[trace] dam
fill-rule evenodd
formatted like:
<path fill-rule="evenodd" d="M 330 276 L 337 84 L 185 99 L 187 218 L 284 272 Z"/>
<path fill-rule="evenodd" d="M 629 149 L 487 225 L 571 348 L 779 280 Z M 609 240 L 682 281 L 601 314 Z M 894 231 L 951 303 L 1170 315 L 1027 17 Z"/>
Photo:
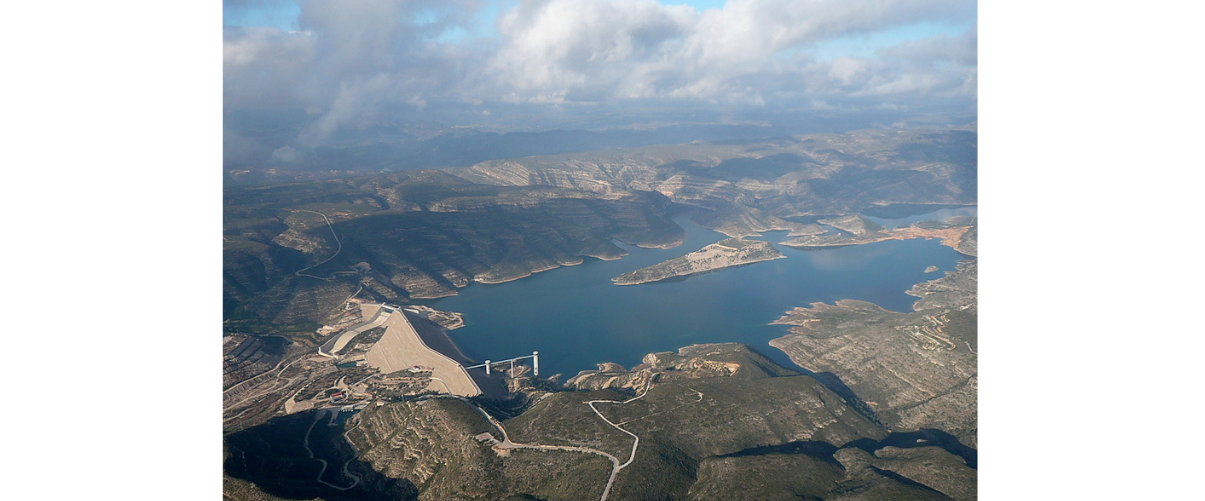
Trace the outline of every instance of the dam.
<path fill-rule="evenodd" d="M 415 314 L 402 309 L 384 304 L 362 304 L 361 311 L 367 321 L 354 325 L 325 343 L 319 349 L 319 354 L 333 358 L 360 333 L 378 327 L 385 327 L 385 333 L 367 352 L 365 360 L 367 365 L 379 369 L 383 375 L 419 366 L 432 368 L 431 382 L 427 389 L 436 392 L 444 392 L 467 397 L 483 395 L 481 384 L 471 376 L 461 363 L 469 361 L 452 345 L 438 342 L 438 327 L 426 336 L 434 341 L 442 351 L 432 348 L 420 333 L 410 316 Z M 414 322 L 427 322 L 417 316 Z M 490 381 L 484 380 L 480 382 L 488 385 Z"/>

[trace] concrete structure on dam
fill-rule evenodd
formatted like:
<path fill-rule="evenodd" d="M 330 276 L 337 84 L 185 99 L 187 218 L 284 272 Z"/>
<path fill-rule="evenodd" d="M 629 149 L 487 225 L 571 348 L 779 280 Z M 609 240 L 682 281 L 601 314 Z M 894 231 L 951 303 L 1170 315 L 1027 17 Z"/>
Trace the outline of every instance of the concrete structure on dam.
<path fill-rule="evenodd" d="M 387 329 L 382 337 L 366 354 L 367 365 L 380 369 L 383 375 L 417 366 L 429 367 L 433 369 L 429 390 L 464 396 L 476 396 L 482 394 L 482 390 L 461 364 L 444 354 L 431 348 L 425 343 L 408 318 L 405 311 L 382 305 L 372 305 L 380 308 L 362 330 L 370 329 L 366 326 L 378 322 Z M 333 341 L 331 348 L 336 351 L 346 345 L 350 338 L 339 344 L 338 340 L 344 339 L 342 334 Z"/>

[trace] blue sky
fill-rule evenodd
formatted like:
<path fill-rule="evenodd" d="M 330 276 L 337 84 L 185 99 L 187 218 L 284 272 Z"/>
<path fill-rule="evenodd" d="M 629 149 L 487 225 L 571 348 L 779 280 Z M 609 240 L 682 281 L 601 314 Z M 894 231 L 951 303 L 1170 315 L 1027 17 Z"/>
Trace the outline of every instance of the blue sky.
<path fill-rule="evenodd" d="M 300 7 L 296 2 L 286 1 L 260 3 L 254 2 L 233 2 L 226 0 L 223 5 L 223 23 L 228 26 L 253 27 L 274 27 L 287 31 L 296 29 L 296 20 L 301 11 Z"/>
<path fill-rule="evenodd" d="M 827 40 L 806 49 L 820 59 L 834 59 L 845 56 L 874 57 L 878 49 L 894 46 L 907 41 L 914 41 L 937 36 L 955 36 L 966 32 L 973 27 L 974 20 L 963 20 L 958 22 L 944 21 L 924 21 L 873 32 L 852 34 Z M 298 2 L 293 0 L 225 0 L 223 12 L 223 23 L 228 26 L 249 27 L 272 27 L 287 31 L 297 30 L 301 8 Z M 494 22 L 500 14 L 515 7 L 517 0 L 485 0 L 473 15 L 471 23 L 450 27 L 435 39 L 440 43 L 460 43 L 499 36 Z M 695 0 L 691 1 L 661 0 L 660 4 L 669 6 L 678 5 L 688 5 L 699 11 L 724 8 L 726 0 Z"/>
<path fill-rule="evenodd" d="M 265 26 L 274 27 L 287 31 L 296 29 L 296 20 L 301 11 L 300 7 L 296 1 L 285 0 L 249 1 L 233 1 L 224 0 L 223 23 L 229 26 Z M 516 0 L 500 0 L 490 2 L 482 8 L 482 17 L 491 21 L 499 13 L 514 6 Z M 693 1 L 660 1 L 664 5 L 689 5 L 699 10 L 722 8 L 726 0 L 695 0 Z M 478 36 L 489 36 L 489 32 L 482 31 Z"/>
<path fill-rule="evenodd" d="M 845 56 L 866 57 L 875 57 L 877 50 L 894 46 L 907 42 L 942 36 L 951 37 L 965 33 L 973 27 L 973 22 L 924 21 L 879 31 L 846 35 L 819 43 L 808 49 L 819 59 L 834 59 Z"/>

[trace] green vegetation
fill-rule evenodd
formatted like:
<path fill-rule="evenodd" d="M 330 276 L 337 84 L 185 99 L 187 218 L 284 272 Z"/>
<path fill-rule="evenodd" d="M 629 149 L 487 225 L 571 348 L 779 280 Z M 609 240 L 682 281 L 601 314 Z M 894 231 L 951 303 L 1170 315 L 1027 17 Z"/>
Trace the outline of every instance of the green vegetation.
<path fill-rule="evenodd" d="M 772 454 L 732 457 L 710 457 L 699 463 L 699 481 L 692 486 L 686 499 L 695 500 L 742 500 L 755 501 L 777 499 L 824 499 L 844 475 L 839 465 L 805 454 Z"/>
<path fill-rule="evenodd" d="M 611 390 L 587 392 L 560 392 L 540 400 L 518 416 L 503 422 L 514 442 L 588 447 L 604 451 L 626 460 L 632 445 L 632 438 L 610 426 L 598 418 L 585 402 L 592 400 L 611 400 L 620 401 L 628 399 L 630 395 Z M 599 404 L 602 408 L 608 404 Z"/>
<path fill-rule="evenodd" d="M 600 406 L 600 410 L 614 422 L 631 422 L 627 428 L 638 435 L 668 442 L 695 458 L 733 453 L 744 449 L 805 439 L 820 440 L 839 445 L 863 437 L 880 438 L 886 435 L 883 430 L 847 407 L 841 398 L 809 376 L 757 379 L 713 378 L 668 383 L 654 387 L 645 397 L 625 405 Z M 816 423 L 831 423 L 821 428 Z"/>
<path fill-rule="evenodd" d="M 364 460 L 383 473 L 408 479 L 416 486 L 420 496 L 427 499 L 487 499 L 528 498 L 566 500 L 597 500 L 611 471 L 611 462 L 602 456 L 566 451 L 511 450 L 505 458 L 497 454 L 486 444 L 473 437 L 484 432 L 497 433 L 481 414 L 469 404 L 453 399 L 430 399 L 391 404 L 364 410 L 351 426 L 349 436 Z"/>

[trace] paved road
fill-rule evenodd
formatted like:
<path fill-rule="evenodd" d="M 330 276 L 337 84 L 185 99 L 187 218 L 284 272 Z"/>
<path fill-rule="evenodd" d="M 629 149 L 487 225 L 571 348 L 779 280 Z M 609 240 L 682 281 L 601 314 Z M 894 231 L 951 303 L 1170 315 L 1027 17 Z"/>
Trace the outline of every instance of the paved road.
<path fill-rule="evenodd" d="M 611 400 L 594 400 L 586 402 L 594 412 L 597 415 L 607 423 L 620 431 L 633 437 L 634 441 L 630 455 L 627 461 L 621 465 L 615 459 L 612 473 L 606 485 L 600 501 L 606 501 L 615 479 L 621 470 L 631 464 L 634 460 L 639 443 L 639 437 L 607 419 L 595 406 L 596 403 L 609 403 L 621 405 L 644 398 L 651 386 L 645 388 L 645 391 L 638 396 L 622 402 L 618 402 Z"/>
<path fill-rule="evenodd" d="M 613 470 L 600 501 L 605 501 L 616 474 L 621 467 L 618 458 L 606 452 L 586 447 L 528 444 L 512 442 L 502 424 L 482 409 L 474 404 L 478 411 L 486 417 L 501 433 L 503 440 L 499 441 L 490 435 L 490 439 L 495 446 L 505 449 L 520 449 L 553 450 L 587 453 L 604 456 L 612 462 Z"/>
<path fill-rule="evenodd" d="M 269 374 L 279 368 L 275 379 L 279 380 L 284 371 L 297 362 L 302 360 L 308 353 L 297 354 L 286 366 L 280 367 L 285 361 L 283 358 L 274 368 L 234 385 L 223 391 L 224 400 L 226 395 L 237 387 L 263 376 Z M 249 400 L 260 397 L 266 394 L 280 391 L 281 387 L 273 387 L 259 392 L 230 404 L 224 404 L 224 411 L 232 408 Z M 283 387 L 288 387 L 297 377 L 289 379 L 287 384 Z"/>
<path fill-rule="evenodd" d="M 327 468 L 328 464 L 324 459 L 316 458 L 312 450 L 309 445 L 309 438 L 314 428 L 318 423 L 325 412 L 330 412 L 332 413 L 328 426 L 332 424 L 339 412 L 336 408 L 331 410 L 319 410 L 315 412 L 315 419 L 308 430 L 304 440 L 304 446 L 307 452 L 309 458 L 313 459 L 321 463 L 321 468 L 317 474 L 316 481 L 323 484 L 338 490 L 345 491 L 355 487 L 361 480 L 359 476 L 352 473 L 347 469 L 347 465 L 350 461 L 345 462 L 342 469 L 342 474 L 353 479 L 351 485 L 345 487 L 336 485 L 322 480 L 322 476 Z"/>
<path fill-rule="evenodd" d="M 620 465 L 617 460 L 611 476 L 604 490 L 604 492 L 600 501 L 606 501 L 614 481 L 620 470 L 631 464 L 634 460 L 639 443 L 639 437 L 636 435 L 622 428 L 621 425 L 653 415 L 671 411 L 688 404 L 681 405 L 665 411 L 648 415 L 632 420 L 617 424 L 611 421 L 603 415 L 595 406 L 596 403 L 609 403 L 621 405 L 629 403 L 644 398 L 651 386 L 645 388 L 645 391 L 638 396 L 622 402 L 618 402 L 611 400 L 593 400 L 587 402 L 596 415 L 615 428 L 633 437 L 634 441 L 631 453 L 628 461 Z M 691 388 L 698 396 L 696 403 L 702 401 L 703 397 L 703 393 Z"/>
<path fill-rule="evenodd" d="M 630 455 L 627 461 L 621 464 L 619 458 L 604 451 L 585 447 L 551 445 L 529 444 L 512 442 L 502 423 L 475 403 L 461 396 L 433 396 L 427 398 L 455 398 L 471 405 L 489 421 L 498 431 L 502 437 L 501 442 L 488 433 L 487 435 L 494 446 L 506 449 L 523 449 L 568 451 L 594 454 L 604 456 L 612 462 L 613 469 L 599 501 L 606 501 L 618 473 L 633 462 L 639 445 L 639 437 L 633 433 L 623 429 L 621 425 L 643 418 L 639 418 L 622 423 L 616 424 L 604 416 L 594 405 L 600 403 L 608 403 L 622 405 L 638 400 L 644 397 L 653 386 L 649 385 L 640 395 L 624 401 L 604 400 L 594 400 L 586 402 L 601 419 L 613 427 L 633 437 L 634 441 Z M 699 396 L 695 403 L 703 401 L 704 394 L 696 389 L 690 388 Z M 674 408 L 656 414 L 668 412 L 688 404 L 683 404 Z"/>
<path fill-rule="evenodd" d="M 641 399 L 646 395 L 650 386 L 640 395 L 621 402 L 612 400 L 594 400 L 586 402 L 599 417 L 608 424 L 622 432 L 631 436 L 634 440 L 630 455 L 627 461 L 621 464 L 618 458 L 606 452 L 590 448 L 571 446 L 559 446 L 515 443 L 510 440 L 502 424 L 478 406 L 478 410 L 502 433 L 503 439 L 500 443 L 495 438 L 494 443 L 503 448 L 510 449 L 524 448 L 542 450 L 559 450 L 589 453 L 601 455 L 608 458 L 613 463 L 613 469 L 599 501 L 607 501 L 615 479 L 620 471 L 631 464 L 634 460 L 639 444 L 639 437 L 606 418 L 594 405 L 598 403 L 608 403 L 622 405 Z M 698 393 L 701 401 L 703 393 Z"/>
<path fill-rule="evenodd" d="M 354 272 L 337 272 L 333 273 L 328 277 L 321 277 L 304 273 L 304 272 L 328 262 L 338 255 L 341 251 L 341 240 L 339 239 L 326 215 L 320 212 L 308 210 L 292 209 L 283 209 L 294 212 L 301 212 L 317 214 L 323 217 L 335 240 L 338 246 L 335 253 L 326 259 L 316 264 L 297 271 L 295 275 L 301 277 L 308 277 L 328 281 L 333 281 L 337 275 L 350 273 L 354 275 Z"/>

